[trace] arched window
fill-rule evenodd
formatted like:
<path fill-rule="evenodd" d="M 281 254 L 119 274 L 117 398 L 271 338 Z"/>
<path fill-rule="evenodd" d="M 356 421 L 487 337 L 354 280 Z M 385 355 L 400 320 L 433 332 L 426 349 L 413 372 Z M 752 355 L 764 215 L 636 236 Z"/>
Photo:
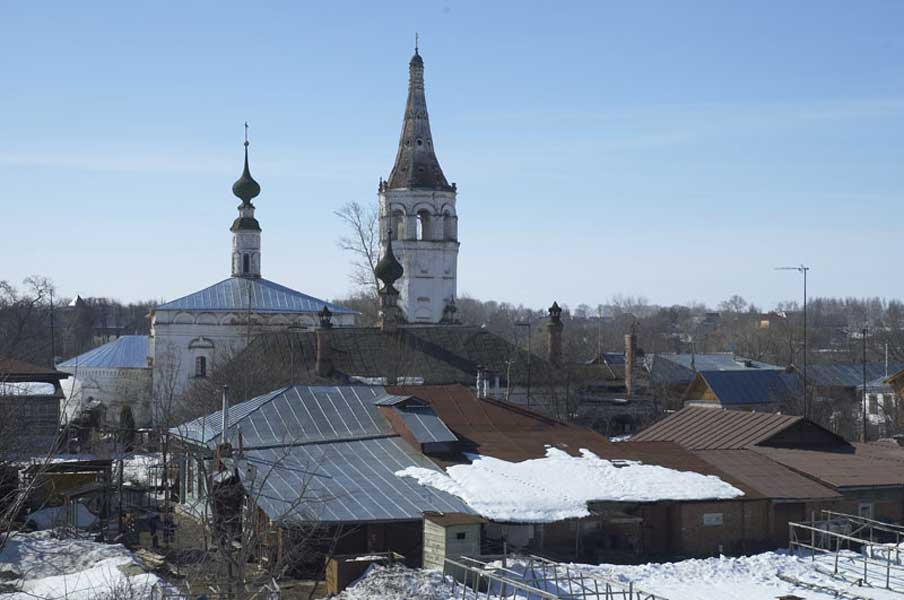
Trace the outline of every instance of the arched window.
<path fill-rule="evenodd" d="M 207 362 L 206 357 L 202 356 L 198 356 L 195 360 L 195 376 L 201 378 L 205 378 L 207 375 Z"/>
<path fill-rule="evenodd" d="M 443 214 L 444 240 L 455 240 L 456 238 L 454 218 L 452 214 L 447 210 Z"/>
<path fill-rule="evenodd" d="M 243 258 L 243 273 L 246 274 L 250 271 L 250 255 L 244 253 Z"/>
<path fill-rule="evenodd" d="M 397 209 L 392 212 L 391 224 L 393 235 L 395 240 L 401 240 L 405 239 L 405 216 L 403 212 Z"/>
<path fill-rule="evenodd" d="M 426 210 L 422 210 L 417 213 L 417 233 L 416 240 L 427 240 L 431 239 L 430 232 L 430 213 Z"/>

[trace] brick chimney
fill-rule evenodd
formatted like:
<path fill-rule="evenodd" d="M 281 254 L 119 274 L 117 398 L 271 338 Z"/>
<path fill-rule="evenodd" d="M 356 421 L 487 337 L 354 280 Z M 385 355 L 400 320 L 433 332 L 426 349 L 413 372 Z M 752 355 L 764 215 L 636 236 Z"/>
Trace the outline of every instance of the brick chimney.
<path fill-rule="evenodd" d="M 321 377 L 329 377 L 334 371 L 332 356 L 331 337 L 332 324 L 331 319 L 332 313 L 325 304 L 323 308 L 318 314 L 320 318 L 320 327 L 315 331 L 316 351 L 316 356 L 315 363 L 317 375 Z"/>
<path fill-rule="evenodd" d="M 626 396 L 629 400 L 633 398 L 634 392 L 634 370 L 636 354 L 636 338 L 635 325 L 632 323 L 631 333 L 625 335 L 625 378 Z"/>
<path fill-rule="evenodd" d="M 562 310 L 555 301 L 552 306 L 548 309 L 549 317 L 547 324 L 547 337 L 548 361 L 553 365 L 558 366 L 562 366 L 562 332 L 564 327 L 561 318 Z"/>

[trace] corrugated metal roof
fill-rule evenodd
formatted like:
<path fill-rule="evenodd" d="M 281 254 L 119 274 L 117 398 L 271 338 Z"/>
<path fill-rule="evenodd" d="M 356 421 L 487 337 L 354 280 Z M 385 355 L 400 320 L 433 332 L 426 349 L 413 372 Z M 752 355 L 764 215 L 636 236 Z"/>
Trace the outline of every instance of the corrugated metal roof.
<path fill-rule="evenodd" d="M 816 478 L 823 483 L 837 488 L 854 487 L 867 487 L 904 486 L 904 460 L 896 460 L 880 457 L 875 450 L 862 444 L 855 444 L 847 449 L 839 448 L 833 451 L 826 451 L 780 448 L 758 447 L 755 451 L 771 459 L 796 471 Z"/>
<path fill-rule="evenodd" d="M 723 449 L 742 449 L 758 443 L 784 430 L 802 420 L 800 417 L 770 413 L 758 413 L 712 408 L 687 407 L 664 418 L 633 436 L 632 441 L 669 441 L 694 450 Z"/>
<path fill-rule="evenodd" d="M 343 522 L 369 522 L 421 519 L 424 512 L 449 512 L 474 514 L 473 510 L 460 499 L 450 494 L 420 485 L 412 478 L 394 476 L 394 472 L 410 467 L 420 467 L 439 471 L 438 467 L 399 437 L 372 438 L 247 451 L 239 465 L 239 472 L 250 494 L 272 520 L 332 523 Z M 250 473 L 247 465 L 255 466 Z"/>
<path fill-rule="evenodd" d="M 724 406 L 739 405 L 777 403 L 783 402 L 793 397 L 799 390 L 799 380 L 797 375 L 769 369 L 748 370 L 700 371 L 699 376 L 703 378 L 710 389 Z"/>
<path fill-rule="evenodd" d="M 303 386 L 299 385 L 280 389 L 229 408 L 230 439 L 234 445 L 240 428 L 245 447 L 293 444 L 358 438 L 366 436 L 392 435 L 393 431 L 374 404 L 374 399 L 385 394 L 384 388 L 375 386 Z M 174 433 L 193 441 L 207 443 L 219 441 L 222 419 L 222 410 L 177 427 Z M 203 428 L 204 440 L 200 437 Z"/>
<path fill-rule="evenodd" d="M 454 442 L 458 439 L 430 406 L 422 406 L 408 405 L 394 408 L 402 418 L 411 435 L 420 443 L 447 442 Z"/>
<path fill-rule="evenodd" d="M 221 311 L 249 310 L 257 312 L 294 313 L 317 313 L 325 305 L 335 314 L 357 314 L 354 310 L 324 301 L 262 278 L 254 278 L 232 277 L 199 291 L 158 306 L 155 310 L 198 310 Z"/>
<path fill-rule="evenodd" d="M 59 364 L 58 368 L 75 368 L 79 367 L 94 368 L 148 368 L 148 344 L 149 336 L 143 335 L 125 335 L 82 354 L 69 359 Z"/>
<path fill-rule="evenodd" d="M 808 380 L 819 386 L 836 387 L 856 387 L 863 384 L 863 363 L 841 363 L 839 364 L 809 364 L 807 372 Z M 886 373 L 886 367 L 884 363 L 866 363 L 867 381 L 878 378 Z M 888 366 L 888 373 L 892 374 L 904 368 L 904 364 L 895 363 Z"/>
<path fill-rule="evenodd" d="M 782 370 L 783 368 L 775 365 L 743 358 L 730 353 L 692 354 L 666 353 L 653 355 L 650 371 L 651 380 L 655 383 L 671 385 L 689 384 L 693 379 L 696 371 L 741 371 L 766 369 L 771 370 Z"/>
<path fill-rule="evenodd" d="M 840 496 L 840 494 L 751 450 L 741 449 L 737 450 L 697 450 L 693 453 L 728 474 L 754 488 L 763 496 L 774 499 L 787 500 L 809 500 L 833 498 Z"/>

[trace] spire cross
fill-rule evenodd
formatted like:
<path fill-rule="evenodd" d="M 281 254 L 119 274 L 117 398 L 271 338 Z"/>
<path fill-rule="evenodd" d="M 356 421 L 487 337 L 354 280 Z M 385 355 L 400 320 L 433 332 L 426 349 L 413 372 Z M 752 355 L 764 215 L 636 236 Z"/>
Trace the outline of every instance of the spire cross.
<path fill-rule="evenodd" d="M 245 122 L 244 125 L 244 145 L 247 147 L 249 144 L 248 133 L 248 129 L 249 127 L 247 122 Z"/>

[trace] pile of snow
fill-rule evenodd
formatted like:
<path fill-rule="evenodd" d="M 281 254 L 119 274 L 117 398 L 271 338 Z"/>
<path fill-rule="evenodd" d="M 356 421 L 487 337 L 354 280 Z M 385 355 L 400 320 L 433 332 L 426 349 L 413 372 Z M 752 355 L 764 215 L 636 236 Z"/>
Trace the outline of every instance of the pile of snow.
<path fill-rule="evenodd" d="M 148 454 L 134 453 L 123 458 L 123 478 L 125 482 L 130 482 L 144 486 L 149 485 L 149 468 L 153 465 L 162 464 L 162 453 L 146 453 Z"/>
<path fill-rule="evenodd" d="M 49 600 L 101 600 L 114 597 L 127 597 L 134 600 L 152 600 L 155 586 L 160 588 L 166 585 L 158 576 L 146 572 L 127 549 L 121 545 L 103 544 L 81 539 L 55 539 L 50 532 L 36 532 L 30 534 L 14 533 L 0 552 L 0 571 L 12 572 L 15 578 L 4 582 L 4 586 L 14 586 L 19 591 L 1 595 L 6 600 L 31 600 L 38 598 Z"/>
<path fill-rule="evenodd" d="M 34 528 L 39 530 L 43 530 L 61 527 L 67 525 L 65 507 L 60 506 L 58 507 L 49 507 L 31 513 L 25 518 L 26 524 L 33 524 Z M 83 504 L 76 504 L 77 527 L 81 529 L 87 529 L 95 525 L 98 521 L 98 517 L 92 513 Z"/>
<path fill-rule="evenodd" d="M 401 477 L 412 477 L 421 484 L 458 496 L 484 517 L 500 522 L 549 522 L 589 516 L 587 502 L 595 501 L 650 502 L 664 500 L 688 500 L 727 499 L 742 496 L 743 492 L 716 477 L 635 462 L 605 460 L 585 449 L 580 450 L 581 457 L 574 457 L 556 448 L 547 448 L 546 457 L 515 463 L 479 455 L 469 455 L 472 464 L 450 466 L 445 473 L 420 467 L 409 467 L 394 474 Z"/>
<path fill-rule="evenodd" d="M 453 590 L 451 580 L 444 578 L 441 573 L 434 571 L 413 570 L 402 566 L 383 567 L 378 565 L 372 565 L 358 581 L 337 596 L 337 600 L 451 600 Z M 455 600 L 460 600 L 462 587 L 458 586 Z M 470 593 L 465 597 L 469 600 L 477 597 Z"/>

